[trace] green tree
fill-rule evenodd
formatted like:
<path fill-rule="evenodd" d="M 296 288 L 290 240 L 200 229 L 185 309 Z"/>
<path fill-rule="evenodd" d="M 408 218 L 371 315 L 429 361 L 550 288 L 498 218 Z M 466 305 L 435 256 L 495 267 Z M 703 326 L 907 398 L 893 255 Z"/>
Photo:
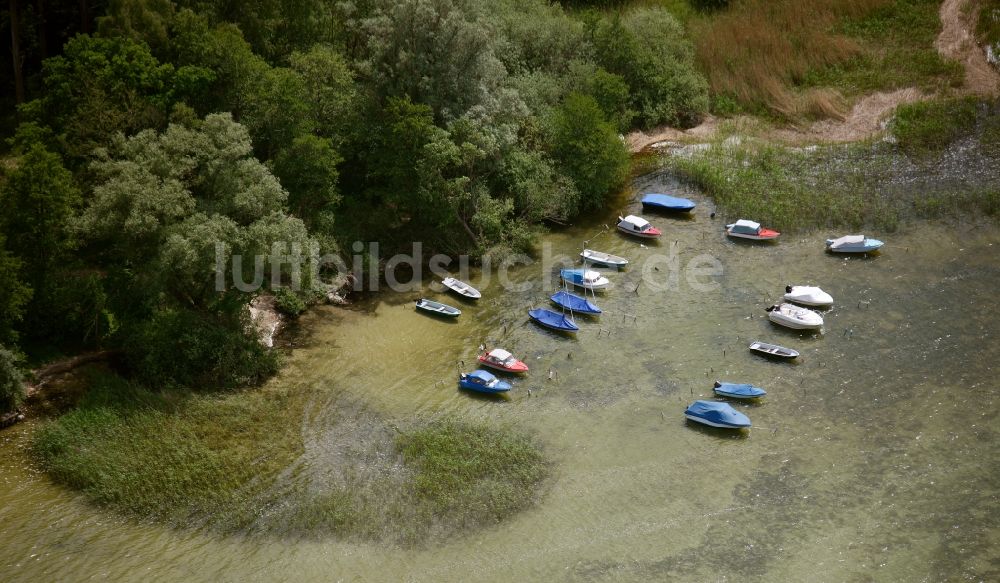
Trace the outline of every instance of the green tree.
<path fill-rule="evenodd" d="M 25 395 L 23 375 L 19 367 L 19 358 L 15 354 L 0 344 L 0 413 L 12 410 L 19 406 Z"/>
<path fill-rule="evenodd" d="M 327 45 L 316 45 L 306 52 L 294 52 L 289 59 L 292 69 L 300 75 L 304 84 L 304 97 L 307 104 L 307 114 L 313 118 L 312 125 L 317 133 L 335 141 L 334 146 L 338 147 L 345 137 L 354 132 L 358 119 L 356 109 L 360 100 L 352 72 L 346 59 L 332 47 Z"/>
<path fill-rule="evenodd" d="M 687 127 L 696 124 L 708 107 L 707 82 L 695 70 L 693 48 L 685 35 L 682 27 L 670 13 L 663 9 L 645 8 L 632 11 L 625 16 L 616 14 L 609 19 L 597 22 L 590 28 L 598 62 L 608 71 L 622 77 L 628 85 L 632 96 L 632 106 L 644 128 L 666 123 Z"/>
<path fill-rule="evenodd" d="M 97 147 L 103 146 L 117 133 L 131 134 L 145 128 L 164 127 L 171 103 L 185 96 L 174 94 L 174 78 L 180 75 L 185 93 L 197 93 L 203 90 L 199 85 L 206 80 L 205 72 L 188 68 L 178 71 L 170 64 L 162 64 L 153 56 L 145 43 L 124 37 L 103 38 L 80 35 L 66 43 L 63 54 L 45 61 L 43 72 L 44 93 L 40 98 L 23 106 L 22 111 L 30 118 L 56 130 L 63 152 L 73 164 L 81 162 Z"/>
<path fill-rule="evenodd" d="M 378 101 L 407 96 L 414 102 L 430 106 L 436 120 L 442 121 L 456 118 L 501 86 L 506 74 L 503 65 L 494 54 L 490 34 L 483 24 L 475 19 L 476 14 L 467 14 L 462 8 L 474 9 L 474 4 L 450 0 L 374 0 L 372 16 L 354 21 L 357 35 L 366 40 L 357 66 L 373 88 Z"/>
<path fill-rule="evenodd" d="M 21 280 L 22 261 L 8 252 L 5 248 L 5 239 L 0 233 L 0 342 L 9 344 L 14 342 L 17 338 L 16 327 L 23 317 L 24 310 L 32 295 L 32 289 Z"/>
<path fill-rule="evenodd" d="M 259 346 L 247 322 L 247 306 L 258 290 L 242 291 L 226 277 L 224 288 L 217 287 L 217 252 L 221 248 L 223 260 L 243 256 L 242 282 L 254 282 L 256 254 L 281 262 L 274 278 L 268 262 L 259 283 L 278 285 L 298 282 L 306 295 L 315 287 L 307 263 L 316 244 L 302 220 L 284 214 L 288 194 L 264 164 L 254 158 L 249 133 L 228 114 L 212 114 L 198 124 L 171 125 L 163 133 L 147 130 L 129 138 L 121 136 L 90 167 L 98 183 L 76 226 L 88 243 L 103 248 L 105 259 L 120 267 L 111 274 L 116 287 L 131 286 L 132 294 L 115 288 L 109 302 L 128 319 L 122 332 L 129 361 L 143 381 L 192 386 L 225 386 L 258 381 L 275 369 L 275 360 Z M 225 263 L 226 275 L 233 264 Z"/>
<path fill-rule="evenodd" d="M 614 127 L 604 119 L 603 113 L 595 100 L 587 95 L 570 94 L 552 119 L 553 153 L 568 176 L 572 178 L 581 194 L 581 208 L 586 209 L 600 208 L 607 194 L 624 183 L 628 171 L 629 159 L 628 154 Z"/>
<path fill-rule="evenodd" d="M 23 271 L 27 281 L 36 292 L 41 292 L 47 284 L 53 271 L 59 268 L 73 245 L 69 221 L 81 199 L 70 173 L 63 165 L 59 156 L 38 145 L 33 145 L 18 158 L 16 167 L 0 190 L 0 202 L 6 210 L 0 218 L 0 229 L 7 237 L 7 249 L 23 261 Z"/>
<path fill-rule="evenodd" d="M 313 118 L 310 114 L 305 80 L 292 69 L 271 66 L 262 58 L 254 53 L 238 27 L 229 24 L 210 25 L 206 17 L 188 10 L 181 10 L 174 19 L 172 51 L 174 62 L 198 70 L 211 71 L 212 84 L 199 94 L 197 102 L 192 104 L 200 112 L 227 111 L 246 129 L 252 138 L 256 153 L 260 158 L 268 159 L 287 146 L 298 136 L 313 131 Z"/>
<path fill-rule="evenodd" d="M 148 44 L 156 54 L 164 55 L 169 43 L 169 30 L 175 9 L 171 0 L 109 0 L 102 16 L 97 19 L 99 35 L 103 37 L 126 37 Z"/>
<path fill-rule="evenodd" d="M 341 198 L 337 188 L 339 176 L 338 166 L 342 160 L 329 140 L 311 135 L 304 135 L 295 139 L 290 147 L 280 152 L 274 161 L 274 172 L 289 193 L 288 204 L 291 212 L 303 220 L 310 229 L 318 229 L 329 234 L 332 230 L 335 209 Z"/>

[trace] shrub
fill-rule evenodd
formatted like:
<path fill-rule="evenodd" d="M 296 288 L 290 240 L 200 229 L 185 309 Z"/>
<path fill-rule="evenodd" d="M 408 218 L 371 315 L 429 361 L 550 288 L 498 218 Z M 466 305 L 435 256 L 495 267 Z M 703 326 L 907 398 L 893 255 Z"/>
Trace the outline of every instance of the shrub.
<path fill-rule="evenodd" d="M 307 307 L 305 302 L 301 299 L 297 293 L 284 286 L 275 290 L 274 294 L 276 307 L 282 313 L 293 318 L 298 317 Z"/>
<path fill-rule="evenodd" d="M 976 98 L 958 98 L 938 101 L 917 102 L 899 107 L 892 125 L 894 134 L 901 149 L 911 157 L 924 157 L 939 152 L 956 139 L 972 130 L 976 120 Z"/>

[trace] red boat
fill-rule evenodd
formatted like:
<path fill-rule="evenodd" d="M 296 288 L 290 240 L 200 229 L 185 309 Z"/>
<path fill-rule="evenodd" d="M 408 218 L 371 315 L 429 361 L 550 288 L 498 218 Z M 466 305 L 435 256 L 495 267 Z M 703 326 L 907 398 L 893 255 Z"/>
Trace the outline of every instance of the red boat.
<path fill-rule="evenodd" d="M 512 373 L 523 373 L 528 371 L 529 367 L 523 362 L 517 359 L 509 352 L 503 349 L 496 349 L 486 351 L 478 357 L 478 361 L 483 365 L 499 370 Z"/>
<path fill-rule="evenodd" d="M 740 219 L 735 223 L 727 225 L 726 231 L 729 236 L 753 240 L 772 240 L 780 236 L 780 233 L 771 229 L 764 228 L 758 223 L 753 221 Z"/>

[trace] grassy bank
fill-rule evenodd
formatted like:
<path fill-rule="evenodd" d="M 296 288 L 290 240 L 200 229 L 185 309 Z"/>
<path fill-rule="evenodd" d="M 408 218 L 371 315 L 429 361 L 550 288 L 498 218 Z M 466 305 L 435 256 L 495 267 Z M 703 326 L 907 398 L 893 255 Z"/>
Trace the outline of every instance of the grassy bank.
<path fill-rule="evenodd" d="M 44 426 L 36 435 L 34 450 L 52 478 L 84 493 L 92 501 L 130 516 L 185 526 L 205 526 L 225 532 L 297 536 L 377 539 L 409 544 L 496 522 L 534 503 L 536 487 L 547 475 L 547 465 L 537 445 L 515 430 L 482 422 L 443 421 L 422 423 L 376 444 L 381 471 L 371 472 L 370 461 L 350 456 L 325 461 L 330 479 L 306 480 L 295 462 L 304 454 L 303 417 L 318 394 L 304 387 L 279 388 L 277 382 L 261 389 L 215 394 L 180 392 L 151 392 L 107 374 L 99 374 L 77 408 Z"/>
<path fill-rule="evenodd" d="M 743 111 L 782 118 L 825 117 L 841 115 L 849 99 L 869 92 L 917 86 L 929 90 L 959 84 L 963 78 L 960 64 L 943 61 L 932 44 L 941 27 L 938 14 L 939 2 L 932 0 L 819 0 L 811 2 L 788 0 L 744 0 L 731 3 L 728 9 L 693 18 L 689 24 L 700 68 L 709 80 L 716 112 L 727 114 Z"/>
<path fill-rule="evenodd" d="M 907 219 L 973 215 L 1000 216 L 1000 106 L 996 103 L 979 103 L 964 99 L 922 103 L 904 107 L 891 127 L 894 140 L 807 148 L 790 148 L 752 139 L 720 139 L 706 149 L 663 156 L 660 163 L 712 196 L 727 219 L 752 218 L 785 232 L 823 228 L 856 230 L 866 228 L 891 232 Z"/>
<path fill-rule="evenodd" d="M 997 59 L 1000 59 L 1000 0 L 983 0 L 981 4 L 981 11 L 977 23 L 977 40 L 982 44 L 992 46 Z"/>

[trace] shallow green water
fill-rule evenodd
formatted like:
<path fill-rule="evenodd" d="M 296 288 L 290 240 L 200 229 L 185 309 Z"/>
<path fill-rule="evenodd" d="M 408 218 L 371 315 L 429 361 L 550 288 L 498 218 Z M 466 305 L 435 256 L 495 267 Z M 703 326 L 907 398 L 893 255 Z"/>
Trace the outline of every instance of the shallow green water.
<path fill-rule="evenodd" d="M 22 451 L 31 425 L 0 433 L 0 569 L 4 580 L 428 580 L 712 580 L 807 581 L 1000 580 L 1000 454 L 997 441 L 998 391 L 993 369 L 1000 355 L 1000 316 L 995 306 L 1000 278 L 1000 236 L 994 228 L 919 226 L 886 237 L 886 251 L 872 259 L 848 259 L 823 253 L 825 233 L 783 238 L 777 246 L 734 243 L 721 236 L 722 220 L 709 218 L 712 204 L 696 196 L 700 205 L 690 220 L 647 214 L 666 233 L 661 244 L 646 246 L 608 231 L 592 239 L 591 247 L 632 258 L 633 268 L 610 277 L 617 287 L 596 300 L 608 313 L 596 319 L 577 318 L 583 328 L 576 338 L 553 335 L 527 322 L 526 309 L 548 304 L 541 282 L 556 276 L 537 265 L 510 270 L 513 282 L 535 282 L 534 290 L 506 295 L 494 275 L 476 305 L 448 299 L 466 311 L 456 323 L 442 322 L 414 312 L 412 301 L 421 293 L 385 294 L 345 309 L 323 308 L 306 316 L 279 382 L 319 386 L 331 398 L 316 403 L 304 423 L 306 474 L 336 479 L 336 461 L 345 434 L 330 427 L 351 427 L 362 444 L 366 417 L 400 425 L 444 413 L 505 420 L 534 433 L 554 462 L 554 474 L 540 505 L 490 529 L 421 549 L 249 536 L 220 539 L 208 534 L 125 522 L 88 505 L 33 470 Z M 684 422 L 682 409 L 695 398 L 708 398 L 715 379 L 752 382 L 770 391 L 763 404 L 740 407 L 756 426 L 743 438 Z M 533 367 L 506 401 L 478 399 L 458 391 L 454 380 L 462 361 L 471 366 L 480 343 L 507 347 Z M 822 335 L 784 331 L 767 322 L 763 308 L 778 299 L 786 283 L 814 283 L 836 299 Z M 554 253 L 572 255 L 618 213 L 546 238 Z M 675 243 L 681 270 L 674 289 L 656 289 L 671 273 L 666 262 L 633 294 L 644 260 L 669 253 Z M 794 364 L 763 360 L 745 350 L 752 338 L 796 347 L 804 355 Z M 716 286 L 698 291 L 687 281 L 684 268 L 701 253 L 719 259 L 723 274 L 699 279 Z M 655 175 L 638 180 L 637 190 L 664 190 L 670 181 Z M 622 200 L 620 207 L 634 213 L 639 205 Z"/>

